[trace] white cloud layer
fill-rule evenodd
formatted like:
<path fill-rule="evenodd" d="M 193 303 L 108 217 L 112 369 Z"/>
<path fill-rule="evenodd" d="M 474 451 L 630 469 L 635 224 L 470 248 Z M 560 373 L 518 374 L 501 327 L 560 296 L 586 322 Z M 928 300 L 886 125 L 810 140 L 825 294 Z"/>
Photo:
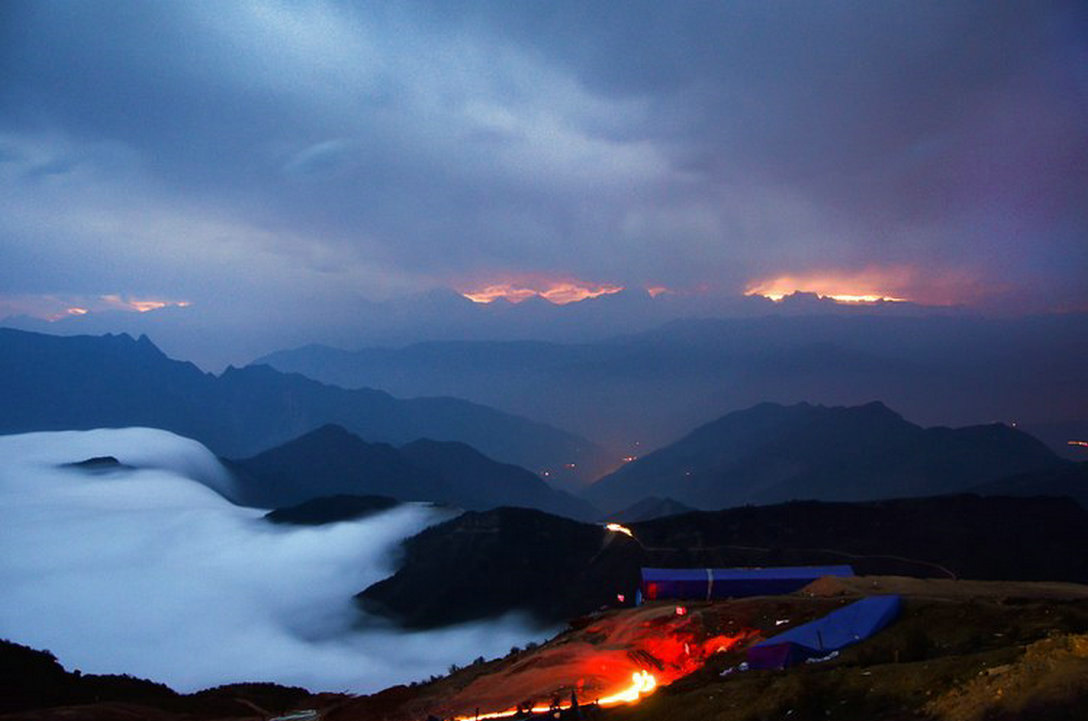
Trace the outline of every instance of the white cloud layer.
<path fill-rule="evenodd" d="M 319 527 L 276 527 L 261 520 L 263 511 L 233 506 L 213 490 L 226 488 L 231 477 L 201 444 L 163 431 L 138 429 L 45 433 L 0 437 L 0 637 L 54 652 L 65 666 L 89 673 L 126 673 L 164 682 L 181 692 L 241 681 L 269 681 L 321 690 L 367 692 L 445 671 L 450 664 L 503 654 L 511 647 L 542 634 L 513 618 L 429 632 L 403 633 L 379 624 L 361 631 L 351 629 L 357 617 L 351 595 L 392 572 L 391 559 L 396 543 L 441 519 L 433 509 L 407 505 L 366 520 Z M 93 473 L 61 465 L 110 454 L 135 469 Z"/>

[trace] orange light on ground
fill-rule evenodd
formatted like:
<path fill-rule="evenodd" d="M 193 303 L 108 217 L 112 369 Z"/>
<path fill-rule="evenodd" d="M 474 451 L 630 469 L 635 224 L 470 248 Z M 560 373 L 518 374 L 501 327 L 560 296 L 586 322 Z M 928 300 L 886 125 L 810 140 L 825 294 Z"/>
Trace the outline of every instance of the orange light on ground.
<path fill-rule="evenodd" d="M 605 707 L 634 703 L 653 693 L 657 687 L 657 681 L 655 676 L 644 670 L 638 670 L 632 673 L 632 680 L 629 686 L 615 693 L 595 700 L 598 706 Z M 526 710 L 514 708 L 502 711 L 467 715 L 454 717 L 454 721 L 470 721 L 474 719 L 489 719 L 510 718 Z M 566 710 L 572 707 L 572 702 L 563 702 L 559 704 L 536 705 L 527 710 L 532 714 L 541 714 L 557 710 Z"/>
<path fill-rule="evenodd" d="M 642 697 L 653 693 L 657 685 L 656 677 L 644 670 L 640 670 L 632 673 L 632 684 L 625 689 L 615 694 L 600 699 L 596 702 L 601 706 L 610 706 L 625 703 L 632 703 L 638 701 Z"/>
<path fill-rule="evenodd" d="M 647 293 L 653 298 L 657 298 L 661 295 L 674 292 L 672 290 L 664 286 L 651 286 L 646 288 Z"/>
<path fill-rule="evenodd" d="M 480 714 L 480 719 L 509 718 L 518 714 L 515 704 L 520 699 L 530 699 L 520 704 L 521 712 L 539 714 L 570 708 L 571 695 L 575 694 L 579 703 L 597 703 L 603 706 L 635 703 L 663 686 L 701 668 L 710 656 L 733 648 L 758 634 L 754 629 L 745 629 L 729 635 L 707 636 L 703 611 L 689 608 L 685 616 L 676 616 L 674 605 L 650 605 L 603 616 L 570 636 L 545 645 L 527 657 L 516 658 L 500 671 L 476 678 L 459 690 L 443 697 L 441 706 L 431 709 L 437 717 L 466 720 L 476 718 L 475 713 L 465 714 L 466 709 L 504 709 Z M 540 703 L 531 699 L 550 699 Z"/>
<path fill-rule="evenodd" d="M 494 283 L 479 287 L 458 291 L 465 297 L 474 302 L 483 304 L 490 303 L 501 298 L 513 303 L 518 303 L 533 297 L 541 297 L 555 304 L 562 305 L 623 291 L 625 286 L 610 284 L 599 284 L 576 280 L 545 280 L 515 281 Z"/>
<path fill-rule="evenodd" d="M 1066 444 L 1073 446 L 1088 447 L 1088 441 L 1076 440 L 1069 440 Z"/>

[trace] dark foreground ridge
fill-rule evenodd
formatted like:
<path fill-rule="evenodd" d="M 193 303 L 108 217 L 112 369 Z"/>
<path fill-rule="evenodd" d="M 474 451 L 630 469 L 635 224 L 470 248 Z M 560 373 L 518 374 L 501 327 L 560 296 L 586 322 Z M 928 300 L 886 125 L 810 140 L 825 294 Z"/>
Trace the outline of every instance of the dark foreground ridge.
<path fill-rule="evenodd" d="M 305 689 L 265 683 L 234 684 L 182 695 L 163 684 L 127 675 L 98 675 L 67 671 L 50 652 L 37 650 L 5 640 L 0 640 L 0 718 L 24 718 L 31 719 L 70 718 L 112 720 L 141 718 L 148 719 L 252 717 L 256 707 L 278 714 L 283 713 L 312 701 L 316 697 Z M 66 713 L 40 711 L 59 707 L 75 707 Z"/>
<path fill-rule="evenodd" d="M 608 611 L 584 618 L 547 643 L 452 670 L 448 676 L 357 697 L 256 683 L 234 684 L 183 696 L 159 684 L 124 676 L 91 676 L 65 672 L 51 654 L 0 641 L 0 717 L 6 721 L 40 721 L 67 718 L 96 721 L 202 721 L 268 718 L 310 708 L 324 721 L 418 721 L 506 710 L 522 703 L 570 699 L 579 679 L 602 658 L 622 658 L 616 679 L 632 667 L 667 674 L 676 680 L 633 705 L 595 708 L 595 691 L 583 689 L 580 714 L 565 713 L 560 718 L 614 721 L 762 721 L 778 719 L 861 721 L 914 719 L 932 721 L 1063 721 L 1088 717 L 1088 587 L 1063 584 L 921 580 L 896 577 L 862 577 L 827 583 L 822 578 L 800 594 L 689 604 L 683 618 L 668 603 Z M 750 646 L 783 630 L 826 615 L 863 595 L 893 593 L 903 596 L 902 612 L 890 626 L 830 660 L 782 670 L 738 670 Z M 726 651 L 714 642 L 699 663 L 678 665 L 676 640 L 685 639 L 696 645 L 724 637 L 736 640 Z M 533 719 L 555 719 L 550 713 L 534 715 Z"/>
<path fill-rule="evenodd" d="M 802 502 L 686 514 L 631 524 L 634 539 L 598 525 L 582 524 L 537 512 L 506 508 L 464 515 L 428 529 L 403 544 L 404 562 L 398 573 L 365 589 L 358 597 L 365 611 L 383 614 L 408 627 L 435 627 L 522 609 L 549 624 L 616 603 L 617 593 L 631 599 L 638 584 L 640 567 L 709 567 L 850 564 L 860 574 L 887 574 L 919 577 L 1088 582 L 1088 512 L 1069 499 L 958 496 L 851 503 Z"/>

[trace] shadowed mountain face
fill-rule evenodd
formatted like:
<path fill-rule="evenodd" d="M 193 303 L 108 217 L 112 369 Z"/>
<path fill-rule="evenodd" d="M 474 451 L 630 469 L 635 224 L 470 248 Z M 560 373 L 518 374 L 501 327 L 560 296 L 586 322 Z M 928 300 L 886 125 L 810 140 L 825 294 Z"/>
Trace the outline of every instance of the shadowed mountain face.
<path fill-rule="evenodd" d="M 677 515 L 695 510 L 691 507 L 669 498 L 647 497 L 625 509 L 611 514 L 607 514 L 606 520 L 624 523 L 632 523 L 650 520 L 656 518 Z"/>
<path fill-rule="evenodd" d="M 546 622 L 559 622 L 616 602 L 616 593 L 632 594 L 638 585 L 640 567 L 710 567 L 851 564 L 858 574 L 1014 580 L 1088 581 L 1088 512 L 1068 499 L 987 497 L 964 495 L 858 503 L 802 502 L 710 512 L 695 512 L 631 524 L 634 537 L 532 511 L 502 508 L 484 513 L 469 513 L 424 531 L 404 543 L 404 563 L 396 574 L 365 589 L 358 597 L 363 607 L 414 627 L 439 626 L 521 609 Z"/>
<path fill-rule="evenodd" d="M 794 499 L 861 500 L 960 492 L 984 482 L 1014 473 L 1058 467 L 1064 463 L 1035 438 L 1000 424 L 955 429 L 941 428 L 924 429 L 908 422 L 879 402 L 850 408 L 800 404 L 788 407 L 767 403 L 727 415 L 696 430 L 679 441 L 639 459 L 606 476 L 587 490 L 584 497 L 605 510 L 623 509 L 648 496 L 668 496 L 696 508 L 715 509 L 754 503 L 771 503 Z"/>
<path fill-rule="evenodd" d="M 339 426 L 329 425 L 248 459 L 226 462 L 238 480 L 238 503 L 260 507 L 278 507 L 294 505 L 320 497 L 342 494 L 387 496 L 410 501 L 444 501 L 450 490 L 433 475 L 412 465 L 393 446 L 382 443 L 368 443 Z"/>
<path fill-rule="evenodd" d="M 393 618 L 408 627 L 433 627 L 499 615 L 515 609 L 530 613 L 546 624 L 561 621 L 615 601 L 616 590 L 629 587 L 638 574 L 637 544 L 622 534 L 610 533 L 600 526 L 584 524 L 527 509 L 501 508 L 483 513 L 470 512 L 418 534 L 404 543 L 405 563 L 395 575 L 369 587 L 357 596 L 364 610 Z"/>
<path fill-rule="evenodd" d="M 261 507 L 280 507 L 311 503 L 304 512 L 317 503 L 320 517 L 329 515 L 326 506 L 336 505 L 333 497 L 381 496 L 402 501 L 432 501 L 472 509 L 486 509 L 509 505 L 539 508 L 555 514 L 589 520 L 599 513 L 591 504 L 548 486 L 536 475 L 520 467 L 493 461 L 465 444 L 420 440 L 398 449 L 385 443 L 368 443 L 338 425 L 327 425 L 292 441 L 247 459 L 223 461 L 236 476 L 236 502 Z M 348 507 L 358 503 L 346 497 Z"/>
<path fill-rule="evenodd" d="M 329 423 L 336 423 L 370 441 L 402 444 L 424 437 L 467 443 L 496 458 L 536 470 L 561 469 L 573 462 L 572 474 L 589 480 L 602 464 L 602 451 L 589 441 L 551 427 L 454 398 L 422 398 L 402 400 L 373 389 L 346 390 L 262 366 L 228 370 L 219 377 L 201 372 L 195 365 L 168 359 L 145 337 L 135 340 L 128 336 L 60 337 L 0 329 L 0 422 L 0 433 L 136 426 L 162 428 L 202 442 L 219 455 L 244 458 Z"/>
<path fill-rule="evenodd" d="M 600 513 L 593 505 L 572 495 L 552 488 L 535 474 L 519 466 L 495 462 L 467 444 L 420 439 L 400 448 L 401 453 L 412 465 L 435 475 L 449 488 L 456 489 L 459 506 L 474 509 L 492 508 L 500 505 L 533 508 L 560 515 L 587 520 L 595 519 Z"/>

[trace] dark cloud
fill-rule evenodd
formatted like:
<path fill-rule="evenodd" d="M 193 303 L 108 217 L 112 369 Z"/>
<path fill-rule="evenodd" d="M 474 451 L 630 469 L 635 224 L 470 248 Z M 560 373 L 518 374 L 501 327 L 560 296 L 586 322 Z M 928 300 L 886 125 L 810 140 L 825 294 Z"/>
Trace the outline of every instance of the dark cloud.
<path fill-rule="evenodd" d="M 1075 2 L 589 3 L 250 3 L 5 2 L 0 53 L 0 179 L 6 195 L 0 238 L 9 265 L 1 292 L 64 292 L 78 275 L 82 292 L 124 292 L 192 296 L 207 306 L 264 308 L 271 298 L 294 296 L 320 314 L 354 299 L 513 273 L 555 273 L 601 282 L 735 289 L 760 276 L 876 266 L 919 266 L 1013 291 L 1019 302 L 1065 307 L 1084 305 L 1088 192 L 1088 87 L 1085 10 Z"/>

